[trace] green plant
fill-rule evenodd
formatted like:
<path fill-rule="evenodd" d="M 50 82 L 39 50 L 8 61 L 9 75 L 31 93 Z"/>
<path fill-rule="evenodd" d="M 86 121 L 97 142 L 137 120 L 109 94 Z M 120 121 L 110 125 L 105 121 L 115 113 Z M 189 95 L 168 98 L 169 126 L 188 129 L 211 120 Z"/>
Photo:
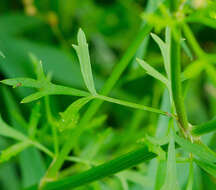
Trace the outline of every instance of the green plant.
<path fill-rule="evenodd" d="M 32 53 L 30 56 L 34 69 L 36 75 L 36 79 L 28 78 L 22 78 L 5 79 L 0 82 L 15 87 L 28 87 L 37 89 L 37 92 L 33 93 L 22 100 L 21 103 L 29 103 L 43 98 L 46 115 L 47 127 L 45 125 L 45 130 L 50 126 L 52 133 L 52 141 L 54 152 L 50 150 L 38 140 L 37 136 L 40 132 L 39 125 L 41 114 L 41 102 L 35 103 L 28 123 L 24 121 L 23 117 L 17 110 L 14 116 L 18 122 L 27 129 L 23 133 L 16 129 L 14 129 L 1 119 L 0 122 L 0 135 L 6 137 L 16 140 L 16 143 L 3 151 L 0 157 L 0 162 L 4 162 L 10 159 L 31 145 L 43 152 L 52 159 L 45 174 L 38 184 L 36 184 L 26 189 L 63 189 L 79 187 L 111 175 L 114 175 L 121 180 L 123 188 L 129 188 L 124 183 L 125 177 L 133 181 L 132 177 L 127 173 L 123 175 L 116 173 L 157 157 L 158 163 L 156 166 L 158 172 L 164 172 L 164 176 L 159 175 L 155 177 L 156 184 L 155 189 L 170 190 L 181 188 L 179 184 L 176 170 L 176 162 L 182 162 L 189 163 L 190 167 L 188 181 L 186 186 L 187 190 L 192 189 L 194 174 L 194 163 L 211 175 L 216 177 L 216 153 L 207 146 L 200 138 L 201 135 L 215 131 L 215 119 L 202 124 L 193 126 L 189 123 L 184 101 L 184 94 L 186 90 L 183 85 L 192 79 L 202 71 L 206 71 L 215 83 L 214 74 L 215 54 L 208 54 L 202 50 L 188 25 L 191 19 L 193 20 L 195 13 L 191 10 L 190 14 L 186 16 L 187 12 L 189 8 L 186 2 L 171 1 L 169 5 L 162 3 L 158 5 L 159 9 L 154 11 L 150 11 L 142 15 L 146 22 L 133 42 L 113 71 L 101 91 L 96 90 L 91 67 L 89 51 L 88 46 L 84 32 L 80 28 L 77 37 L 78 45 L 73 45 L 79 61 L 82 75 L 87 91 L 56 84 L 51 81 L 51 75 L 44 73 L 42 63 Z M 161 115 L 166 118 L 165 126 L 163 126 L 163 134 L 159 134 L 159 129 L 157 129 L 154 136 L 149 136 L 141 133 L 139 147 L 130 152 L 99 165 L 90 159 L 86 160 L 80 157 L 70 156 L 72 150 L 76 152 L 79 148 L 77 144 L 80 138 L 86 131 L 93 130 L 97 131 L 97 125 L 104 122 L 104 117 L 100 118 L 94 118 L 95 114 L 99 109 L 103 102 L 107 102 L 135 109 L 137 111 L 145 111 L 155 114 Z M 159 31 L 165 28 L 165 42 L 155 34 L 150 34 L 159 47 L 163 58 L 165 75 L 153 67 L 140 57 L 136 58 L 136 62 L 147 74 L 161 82 L 168 92 L 167 102 L 170 102 L 169 111 L 124 100 L 120 98 L 114 98 L 108 95 L 116 83 L 129 64 L 134 55 L 142 42 L 154 27 Z M 56 117 L 52 112 L 49 97 L 52 95 L 65 95 L 79 97 Z M 72 176 L 62 177 L 62 167 L 66 160 L 87 165 L 90 169 L 81 172 Z M 191 48 L 197 57 L 197 59 L 188 65 L 182 73 L 181 56 L 181 48 L 191 59 L 192 55 Z M 204 11 L 213 11 L 215 14 L 214 2 L 210 2 Z M 208 18 L 211 27 L 215 27 L 215 23 L 211 22 L 211 19 L 203 13 L 203 18 Z M 177 148 L 181 148 L 184 152 L 179 155 L 176 154 Z M 88 103 L 89 105 L 85 113 L 82 112 Z M 183 33 L 186 40 L 186 42 L 182 40 Z M 106 130 L 102 136 L 106 136 Z M 196 70 L 195 74 L 190 72 Z M 98 144 L 100 147 L 101 140 Z"/>

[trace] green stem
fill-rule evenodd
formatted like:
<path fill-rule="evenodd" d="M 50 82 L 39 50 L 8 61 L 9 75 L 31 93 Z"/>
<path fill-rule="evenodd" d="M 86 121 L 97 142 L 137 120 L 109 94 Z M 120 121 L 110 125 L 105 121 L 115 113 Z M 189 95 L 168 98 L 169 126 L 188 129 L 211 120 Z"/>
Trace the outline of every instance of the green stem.
<path fill-rule="evenodd" d="M 52 133 L 54 144 L 55 155 L 57 155 L 59 152 L 59 142 L 57 132 L 56 125 L 55 127 L 54 123 L 50 107 L 50 103 L 49 98 L 48 96 L 45 96 L 45 105 L 47 117 L 48 123 L 49 123 L 51 127 Z"/>
<path fill-rule="evenodd" d="M 154 108 L 138 104 L 130 102 L 128 102 L 126 101 L 113 98 L 104 96 L 102 95 L 98 95 L 95 97 L 105 101 L 121 105 L 128 107 L 130 107 L 136 109 L 147 111 L 160 114 L 168 116 L 172 115 L 168 113 L 159 109 Z"/>
<path fill-rule="evenodd" d="M 181 76 L 180 49 L 180 32 L 181 31 L 175 30 L 178 31 L 178 35 L 177 36 L 172 34 L 171 37 L 171 46 L 170 50 L 171 62 L 171 86 L 173 98 L 173 101 L 175 106 L 178 119 L 180 126 L 183 131 L 183 132 L 187 134 L 188 126 L 187 116 L 186 113 L 184 105 L 184 100 L 182 94 L 181 79 L 180 75 Z"/>
<path fill-rule="evenodd" d="M 187 39 L 194 51 L 201 60 L 205 55 L 205 53 L 202 49 L 194 36 L 194 35 L 191 30 L 189 26 L 185 23 L 183 23 L 182 26 L 182 28 Z"/>

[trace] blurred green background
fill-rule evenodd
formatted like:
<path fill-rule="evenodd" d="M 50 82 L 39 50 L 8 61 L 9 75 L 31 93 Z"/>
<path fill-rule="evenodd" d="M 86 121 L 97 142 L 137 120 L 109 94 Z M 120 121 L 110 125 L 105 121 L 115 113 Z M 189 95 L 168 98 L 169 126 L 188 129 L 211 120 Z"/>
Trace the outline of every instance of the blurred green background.
<path fill-rule="evenodd" d="M 0 58 L 0 79 L 16 77 L 28 77 L 35 78 L 32 65 L 28 55 L 30 52 L 34 54 L 41 60 L 46 73 L 51 73 L 52 79 L 55 83 L 69 86 L 80 89 L 85 89 L 77 57 L 70 44 L 77 43 L 76 38 L 78 29 L 82 28 L 86 34 L 89 45 L 92 68 L 97 89 L 100 90 L 104 83 L 110 75 L 113 69 L 136 36 L 143 22 L 140 15 L 147 7 L 147 1 L 142 0 L 36 0 L 0 0 L 0 49 L 4 54 L 6 58 Z M 136 111 L 116 105 L 105 103 L 100 110 L 96 117 L 106 116 L 106 121 L 94 130 L 85 132 L 78 143 L 74 154 L 90 160 L 105 161 L 131 149 L 135 146 L 139 146 L 136 142 L 141 138 L 145 131 L 154 135 L 158 121 L 158 115 Z M 20 154 L 19 158 L 15 158 L 8 162 L 0 165 L 0 190 L 14 190 L 37 183 L 51 160 L 31 147 Z M 113 90 L 111 96 L 159 108 L 163 99 L 164 87 L 160 83 L 149 76 L 132 61 Z M 216 79 L 205 72 L 200 72 L 184 85 L 186 93 L 185 101 L 190 123 L 198 124 L 214 117 L 216 113 Z M 28 120 L 31 108 L 35 103 L 19 105 L 20 100 L 33 90 L 21 88 L 11 89 L 0 85 L 0 113 L 7 122 L 17 128 L 23 130 L 16 120 L 15 112 L 22 113 L 24 119 Z M 215 29 L 198 23 L 191 23 L 191 27 L 202 48 L 207 52 L 216 53 L 216 36 Z M 141 54 L 150 64 L 163 73 L 163 61 L 159 49 L 152 39 L 148 38 L 142 45 L 148 45 Z M 57 117 L 59 112 L 63 111 L 75 98 L 64 96 L 51 96 L 52 113 Z M 41 143 L 52 149 L 52 143 L 49 131 L 44 134 L 43 130 L 45 123 L 44 117 L 41 122 L 41 134 L 37 135 Z M 203 180 L 202 185 L 208 189 L 216 188 L 215 180 L 203 173 L 199 177 Z M 99 189 L 121 189 L 118 180 L 110 181 L 108 179 L 104 186 L 103 182 Z M 14 142 L 1 137 L 0 146 L 2 150 Z M 191 60 L 184 52 L 181 59 L 183 68 L 187 67 Z M 71 171 L 65 171 L 65 175 L 86 169 L 84 166 L 80 166 Z M 146 175 L 147 171 L 146 165 L 140 165 L 141 173 Z M 133 189 L 145 189 L 140 185 L 132 185 Z M 91 185 L 83 189 L 96 189 L 97 185 Z M 164 29 L 158 35 L 164 39 Z M 168 99 L 165 93 L 164 102 Z M 69 162 L 63 167 L 68 168 Z M 214 142 L 211 147 L 215 149 Z M 193 54 L 192 61 L 196 58 Z M 211 137 L 213 143 L 215 138 Z"/>

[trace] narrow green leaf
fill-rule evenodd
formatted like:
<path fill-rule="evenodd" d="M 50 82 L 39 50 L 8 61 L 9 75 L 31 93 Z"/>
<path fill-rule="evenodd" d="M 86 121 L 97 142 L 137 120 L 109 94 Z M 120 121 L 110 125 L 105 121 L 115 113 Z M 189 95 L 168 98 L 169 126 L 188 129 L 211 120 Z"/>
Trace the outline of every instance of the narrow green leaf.
<path fill-rule="evenodd" d="M 203 144 L 192 143 L 189 141 L 176 135 L 175 134 L 175 139 L 178 144 L 187 151 L 192 153 L 196 156 L 205 161 L 210 162 L 216 162 L 216 153 L 214 152 L 205 145 Z"/>
<path fill-rule="evenodd" d="M 137 57 L 137 61 L 143 69 L 147 71 L 148 74 L 155 78 L 163 83 L 168 87 L 169 87 L 169 82 L 167 78 L 160 73 L 155 69 L 149 65 L 149 64 L 142 60 L 138 58 Z"/>
<path fill-rule="evenodd" d="M 193 190 L 193 185 L 194 177 L 194 173 L 193 160 L 191 160 L 190 165 L 189 171 L 188 182 L 186 188 L 186 190 Z"/>
<path fill-rule="evenodd" d="M 193 60 L 193 55 L 190 49 L 184 39 L 181 41 L 181 46 L 186 54 L 190 59 L 191 60 Z"/>
<path fill-rule="evenodd" d="M 192 133 L 193 135 L 197 135 L 197 136 L 212 132 L 216 131 L 216 118 L 214 119 L 213 119 L 205 123 L 195 126 L 194 125 L 192 129 Z"/>
<path fill-rule="evenodd" d="M 196 164 L 208 173 L 214 177 L 216 177 L 216 164 L 210 163 L 212 162 L 207 162 L 196 159 L 195 160 Z"/>
<path fill-rule="evenodd" d="M 73 188 L 78 187 L 103 178 L 109 176 L 110 176 L 125 169 L 130 168 L 136 165 L 145 161 L 147 161 L 155 157 L 157 155 L 153 153 L 148 151 L 146 147 L 143 147 L 139 149 L 128 153 L 110 161 L 100 165 L 92 168 L 86 171 L 79 174 L 67 177 L 54 182 L 47 183 L 43 188 L 43 190 L 57 190 L 62 189 Z M 38 188 L 36 184 L 35 186 L 28 188 L 28 190 L 35 190 Z"/>
<path fill-rule="evenodd" d="M 21 141 L 27 140 L 27 137 L 20 132 L 14 129 L 8 125 L 3 121 L 1 115 L 0 118 L 0 135 L 6 137 Z"/>
<path fill-rule="evenodd" d="M 176 159 L 175 146 L 175 142 L 173 136 L 171 136 L 170 139 L 168 150 L 167 168 L 166 172 L 166 176 L 164 184 L 161 189 L 162 190 L 180 190 L 177 179 L 176 168 Z"/>
<path fill-rule="evenodd" d="M 34 93 L 28 96 L 23 99 L 22 99 L 21 103 L 27 103 L 40 99 L 40 98 L 49 94 L 47 91 L 40 91 L 35 93 Z"/>
<path fill-rule="evenodd" d="M 30 141 L 22 141 L 24 142 L 20 142 L 13 145 L 8 148 L 3 150 L 2 152 L 1 150 L 0 157 L 0 163 L 8 161 L 10 159 L 18 154 L 25 149 L 31 145 L 32 144 L 28 142 Z"/>
<path fill-rule="evenodd" d="M 164 64 L 167 75 L 168 76 L 170 75 L 170 71 L 169 60 L 169 51 L 168 53 L 169 44 L 167 42 L 165 43 L 156 35 L 152 33 L 151 34 L 151 35 L 154 40 L 158 45 L 162 54 L 164 62 Z M 168 32 L 166 29 L 166 34 L 168 37 Z"/>
<path fill-rule="evenodd" d="M 30 87 L 35 88 L 40 90 L 41 91 L 32 94 L 24 98 L 21 102 L 22 103 L 27 103 L 38 99 L 44 96 L 49 95 L 63 95 L 82 96 L 88 96 L 89 94 L 89 93 L 84 91 L 72 88 L 59 85 L 52 84 L 51 82 L 45 81 L 40 81 L 28 78 L 16 78 L 12 79 L 7 79 L 0 81 L 4 84 L 9 85 L 15 87 L 20 87 L 18 86 L 26 87 Z"/>
<path fill-rule="evenodd" d="M 38 88 L 42 88 L 44 85 L 44 83 L 36 80 L 35 79 L 27 78 L 15 78 L 11 79 L 6 79 L 1 81 L 1 83 L 11 86 L 15 87 L 19 87 L 21 86 L 25 87 Z"/>
<path fill-rule="evenodd" d="M 77 123 L 79 118 L 79 112 L 81 108 L 91 100 L 94 98 L 91 96 L 87 96 L 89 97 L 84 97 L 77 100 L 70 105 L 64 112 L 60 113 L 61 118 L 59 122 L 59 127 L 60 131 L 63 131 L 67 129 L 71 129 L 76 126 Z"/>
<path fill-rule="evenodd" d="M 90 58 L 89 53 L 87 41 L 84 33 L 81 28 L 80 30 L 79 28 L 77 39 L 78 37 L 78 47 L 77 45 L 73 45 L 73 46 L 77 53 L 79 60 L 82 74 L 85 84 L 90 93 L 94 95 L 98 94 L 96 92 L 96 90 L 94 85 L 94 81 L 93 79 L 91 66 L 90 62 Z"/>
<path fill-rule="evenodd" d="M 29 52 L 29 56 L 33 65 L 34 65 L 34 69 L 38 80 L 45 80 L 46 78 L 44 74 L 43 68 L 42 66 L 42 62 L 38 60 L 36 56 L 34 54 L 30 53 Z"/>

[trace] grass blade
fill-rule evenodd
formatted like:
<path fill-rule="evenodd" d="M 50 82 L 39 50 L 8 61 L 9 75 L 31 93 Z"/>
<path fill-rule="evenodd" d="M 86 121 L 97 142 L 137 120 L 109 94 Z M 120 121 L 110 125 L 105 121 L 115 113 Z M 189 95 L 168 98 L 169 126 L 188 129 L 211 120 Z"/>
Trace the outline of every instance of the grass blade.
<path fill-rule="evenodd" d="M 146 147 L 143 147 L 139 149 L 126 154 L 115 159 L 100 165 L 92 168 L 82 173 L 72 176 L 64 178 L 55 182 L 47 183 L 43 188 L 43 190 L 50 190 L 65 189 L 78 187 L 94 181 L 99 180 L 105 177 L 110 176 L 125 169 L 130 168 L 140 163 L 151 159 L 157 156 L 153 153 L 148 151 Z M 28 188 L 28 190 L 36 190 L 38 186 L 33 186 L 35 187 Z"/>

